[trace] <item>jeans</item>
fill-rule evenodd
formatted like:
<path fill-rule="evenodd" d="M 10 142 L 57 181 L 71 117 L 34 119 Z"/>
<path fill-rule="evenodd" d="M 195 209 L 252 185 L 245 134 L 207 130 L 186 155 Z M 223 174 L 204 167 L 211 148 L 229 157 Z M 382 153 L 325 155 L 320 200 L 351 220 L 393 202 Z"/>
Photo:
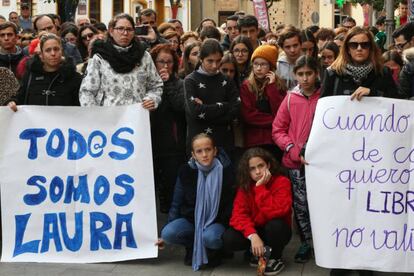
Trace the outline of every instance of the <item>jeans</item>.
<path fill-rule="evenodd" d="M 194 241 L 194 234 L 195 232 L 194 225 L 184 218 L 179 218 L 168 223 L 162 230 L 161 233 L 161 237 L 166 243 L 171 244 L 176 244 L 185 246 L 187 248 L 192 248 Z M 209 249 L 220 249 L 223 245 L 222 236 L 225 230 L 224 226 L 218 223 L 214 223 L 216 224 L 212 224 L 205 229 L 203 233 L 203 242 L 205 247 Z"/>

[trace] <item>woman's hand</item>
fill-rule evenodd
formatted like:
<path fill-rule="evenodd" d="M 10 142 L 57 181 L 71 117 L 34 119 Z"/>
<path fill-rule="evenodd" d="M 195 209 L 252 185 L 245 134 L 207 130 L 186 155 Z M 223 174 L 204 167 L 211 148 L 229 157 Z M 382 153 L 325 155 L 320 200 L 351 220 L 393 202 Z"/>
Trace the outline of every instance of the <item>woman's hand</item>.
<path fill-rule="evenodd" d="M 142 106 L 143 108 L 148 110 L 151 111 L 155 110 L 155 102 L 151 99 L 144 99 L 142 103 Z"/>
<path fill-rule="evenodd" d="M 259 179 L 256 183 L 256 187 L 261 186 L 259 185 L 267 184 L 269 181 L 272 175 L 271 174 L 269 170 L 267 168 L 264 174 L 261 179 Z"/>
<path fill-rule="evenodd" d="M 168 72 L 168 69 L 164 68 L 162 68 L 159 72 L 159 74 L 161 78 L 164 82 L 168 80 L 170 76 Z"/>
<path fill-rule="evenodd" d="M 197 104 L 202 105 L 203 104 L 202 100 L 198 98 L 194 98 L 194 102 Z"/>
<path fill-rule="evenodd" d="M 370 94 L 370 89 L 365 87 L 359 86 L 361 87 L 358 87 L 351 96 L 351 100 L 354 100 L 355 98 L 359 101 L 365 96 L 366 96 Z"/>
<path fill-rule="evenodd" d="M 269 71 L 265 76 L 269 79 L 269 84 L 275 83 L 276 77 L 274 72 L 273 71 Z"/>
<path fill-rule="evenodd" d="M 12 101 L 8 103 L 8 107 L 15 112 L 17 112 L 17 106 L 15 102 L 13 101 Z"/>
<path fill-rule="evenodd" d="M 309 165 L 309 163 L 305 160 L 304 156 L 301 155 L 300 158 L 301 164 L 304 165 Z"/>
<path fill-rule="evenodd" d="M 153 245 L 158 246 L 159 249 L 162 250 L 165 248 L 165 243 L 163 239 L 159 238 L 155 244 Z"/>
<path fill-rule="evenodd" d="M 147 26 L 148 30 L 148 31 L 147 35 L 139 35 L 136 37 L 142 38 L 150 42 L 151 43 L 155 42 L 157 39 L 157 35 L 154 30 L 150 25 L 144 25 Z"/>
<path fill-rule="evenodd" d="M 259 257 L 263 256 L 264 252 L 264 244 L 263 242 L 257 233 L 253 233 L 251 237 L 251 248 L 253 255 Z"/>

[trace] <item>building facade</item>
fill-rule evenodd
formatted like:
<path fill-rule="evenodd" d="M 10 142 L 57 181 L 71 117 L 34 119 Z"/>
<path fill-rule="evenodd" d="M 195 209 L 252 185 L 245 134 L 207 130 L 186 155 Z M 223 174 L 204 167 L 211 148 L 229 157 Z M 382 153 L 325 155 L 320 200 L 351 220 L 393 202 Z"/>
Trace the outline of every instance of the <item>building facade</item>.
<path fill-rule="evenodd" d="M 220 25 L 225 22 L 225 18 L 237 11 L 244 11 L 248 14 L 254 14 L 254 6 L 252 0 L 80 0 L 75 13 L 75 18 L 84 17 L 94 18 L 101 22 L 107 24 L 114 15 L 121 12 L 125 12 L 130 14 L 136 19 L 140 9 L 151 8 L 157 11 L 158 17 L 158 23 L 164 22 L 173 17 L 172 15 L 171 2 L 175 3 L 179 2 L 178 12 L 176 18 L 182 21 L 184 30 L 194 30 L 200 21 L 204 18 L 208 17 L 213 19 Z M 344 16 L 349 15 L 355 18 L 358 25 L 363 25 L 367 19 L 365 10 L 360 5 L 354 6 L 346 4 L 340 10 L 336 5 L 334 0 L 276 0 L 271 3 L 267 2 L 270 6 L 268 10 L 270 27 L 274 30 L 277 24 L 291 24 L 301 28 L 305 28 L 311 25 L 318 25 L 322 27 L 336 27 Z M 58 13 L 59 9 L 58 5 L 59 1 L 48 3 L 43 0 L 38 0 L 4 1 L 0 1 L 0 14 L 7 18 L 10 11 L 20 11 L 20 4 L 24 2 L 30 4 L 33 15 L 47 13 Z"/>

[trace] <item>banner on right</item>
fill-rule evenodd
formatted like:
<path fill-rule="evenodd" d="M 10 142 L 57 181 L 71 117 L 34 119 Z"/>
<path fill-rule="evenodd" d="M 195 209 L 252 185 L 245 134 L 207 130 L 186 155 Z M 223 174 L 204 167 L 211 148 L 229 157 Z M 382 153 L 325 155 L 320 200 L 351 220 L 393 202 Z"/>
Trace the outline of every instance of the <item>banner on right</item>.
<path fill-rule="evenodd" d="M 329 268 L 361 269 L 392 272 L 414 272 L 414 129 L 413 118 L 414 102 L 382 98 L 365 98 L 360 101 L 352 101 L 346 96 L 337 96 L 319 99 L 312 129 L 307 146 L 305 159 L 310 163 L 306 167 L 307 191 L 315 250 L 316 265 Z"/>

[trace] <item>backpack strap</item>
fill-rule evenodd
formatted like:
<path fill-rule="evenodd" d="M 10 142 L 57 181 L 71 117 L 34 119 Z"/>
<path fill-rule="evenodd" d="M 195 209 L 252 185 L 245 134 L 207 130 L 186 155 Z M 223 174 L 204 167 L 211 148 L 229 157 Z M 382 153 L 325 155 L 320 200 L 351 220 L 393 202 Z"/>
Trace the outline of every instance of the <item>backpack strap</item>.
<path fill-rule="evenodd" d="M 290 107 L 291 93 L 288 93 L 287 108 L 290 115 Z"/>

